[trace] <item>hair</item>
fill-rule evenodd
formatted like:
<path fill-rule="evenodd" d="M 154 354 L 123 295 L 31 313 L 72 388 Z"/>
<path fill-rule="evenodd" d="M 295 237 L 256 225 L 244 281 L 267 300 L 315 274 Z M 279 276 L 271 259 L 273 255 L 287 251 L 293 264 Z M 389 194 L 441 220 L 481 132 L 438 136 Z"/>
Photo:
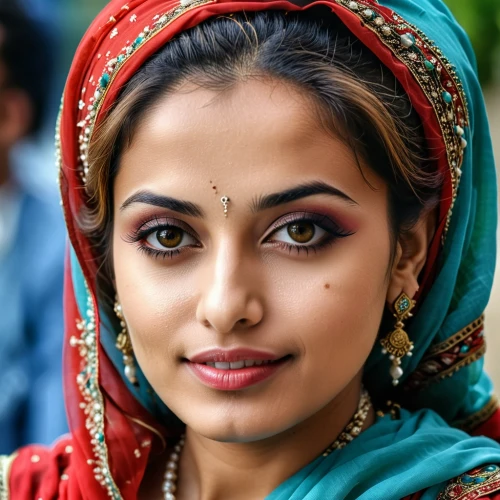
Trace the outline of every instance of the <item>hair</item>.
<path fill-rule="evenodd" d="M 0 60 L 6 67 L 6 81 L 0 83 L 3 87 L 20 89 L 27 94 L 33 109 L 33 117 L 29 133 L 34 134 L 40 130 L 45 114 L 48 98 L 50 91 L 53 63 L 54 58 L 51 49 L 51 39 L 41 25 L 30 18 L 27 14 L 15 0 L 10 0 L 6 2 L 0 2 Z"/>
<path fill-rule="evenodd" d="M 101 275 L 109 285 L 112 273 L 110 255 L 113 212 L 113 183 L 120 166 L 120 156 L 130 144 L 141 121 L 159 100 L 176 91 L 183 83 L 190 82 L 204 88 L 222 92 L 249 78 L 268 78 L 291 85 L 313 100 L 319 124 L 348 145 L 355 155 L 361 170 L 360 158 L 387 183 L 389 194 L 389 216 L 392 241 L 415 224 L 424 210 L 431 210 L 438 201 L 442 183 L 441 177 L 431 169 L 430 153 L 427 149 L 421 122 L 408 97 L 392 73 L 326 8 L 316 7 L 300 13 L 273 11 L 237 14 L 212 18 L 180 34 L 155 53 L 126 84 L 116 102 L 95 133 L 88 153 L 90 169 L 87 178 L 89 201 L 79 222 L 93 244 Z"/>

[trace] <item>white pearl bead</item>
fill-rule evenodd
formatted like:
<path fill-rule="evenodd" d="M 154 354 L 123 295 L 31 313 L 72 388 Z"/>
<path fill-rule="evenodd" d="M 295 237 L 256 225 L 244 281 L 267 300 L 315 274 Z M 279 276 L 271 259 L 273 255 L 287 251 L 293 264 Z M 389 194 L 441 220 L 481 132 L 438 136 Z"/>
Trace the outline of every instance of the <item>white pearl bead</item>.
<path fill-rule="evenodd" d="M 176 480 L 178 476 L 177 476 L 176 472 L 172 471 L 173 470 L 168 470 L 165 474 L 165 479 L 172 481 L 174 481 Z"/>
<path fill-rule="evenodd" d="M 170 460 L 167 463 L 167 471 L 168 469 L 173 470 L 177 470 L 177 463 Z"/>
<path fill-rule="evenodd" d="M 174 482 L 168 480 L 163 483 L 163 491 L 166 492 L 174 493 L 176 489 L 176 486 Z"/>
<path fill-rule="evenodd" d="M 390 369 L 390 373 L 393 378 L 393 379 L 397 380 L 398 379 L 403 375 L 403 371 L 401 367 L 399 366 L 392 366 Z"/>
<path fill-rule="evenodd" d="M 164 500 L 176 500 L 175 497 L 175 495 L 169 492 L 166 492 L 164 495 Z"/>
<path fill-rule="evenodd" d="M 136 383 L 137 379 L 136 378 L 136 371 L 134 366 L 126 365 L 124 371 L 125 375 L 130 382 L 132 383 Z"/>

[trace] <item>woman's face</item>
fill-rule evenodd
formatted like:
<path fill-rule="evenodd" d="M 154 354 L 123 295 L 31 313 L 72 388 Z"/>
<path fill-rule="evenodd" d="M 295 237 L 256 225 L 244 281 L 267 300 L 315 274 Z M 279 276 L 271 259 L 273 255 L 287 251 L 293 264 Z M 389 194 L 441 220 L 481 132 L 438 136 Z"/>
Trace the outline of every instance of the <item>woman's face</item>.
<path fill-rule="evenodd" d="M 361 175 L 352 152 L 320 127 L 310 101 L 286 85 L 250 80 L 222 93 L 187 86 L 159 102 L 139 125 L 130 147 L 124 152 L 114 187 L 114 221 L 113 254 L 117 290 L 138 362 L 155 391 L 183 422 L 200 434 L 221 441 L 250 441 L 276 435 L 305 420 L 329 405 L 356 378 L 374 344 L 385 303 L 391 249 L 386 186 L 370 169 L 363 169 L 371 187 Z M 229 197 L 227 217 L 221 199 Z"/>

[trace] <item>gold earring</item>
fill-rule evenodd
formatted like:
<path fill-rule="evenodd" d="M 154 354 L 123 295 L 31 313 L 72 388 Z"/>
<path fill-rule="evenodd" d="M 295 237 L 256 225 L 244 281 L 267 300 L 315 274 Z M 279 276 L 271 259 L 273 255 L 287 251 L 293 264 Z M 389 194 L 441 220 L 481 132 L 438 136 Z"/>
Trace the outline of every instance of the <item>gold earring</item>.
<path fill-rule="evenodd" d="M 125 366 L 124 373 L 131 384 L 138 385 L 136 374 L 136 368 L 134 360 L 132 345 L 128 333 L 122 310 L 121 304 L 117 300 L 114 305 L 114 310 L 116 315 L 120 321 L 121 331 L 118 335 L 116 341 L 116 348 L 121 351 L 123 355 L 123 362 Z"/>
<path fill-rule="evenodd" d="M 401 358 L 405 356 L 412 356 L 412 351 L 415 345 L 410 340 L 408 334 L 403 330 L 404 326 L 403 321 L 412 316 L 411 311 L 415 306 L 416 302 L 403 292 L 402 292 L 394 304 L 396 322 L 394 330 L 389 333 L 385 338 L 381 340 L 382 350 L 382 354 L 388 354 L 392 364 L 390 371 L 393 380 L 392 382 L 394 386 L 398 385 L 400 379 L 403 374 L 403 370 L 401 367 Z"/>

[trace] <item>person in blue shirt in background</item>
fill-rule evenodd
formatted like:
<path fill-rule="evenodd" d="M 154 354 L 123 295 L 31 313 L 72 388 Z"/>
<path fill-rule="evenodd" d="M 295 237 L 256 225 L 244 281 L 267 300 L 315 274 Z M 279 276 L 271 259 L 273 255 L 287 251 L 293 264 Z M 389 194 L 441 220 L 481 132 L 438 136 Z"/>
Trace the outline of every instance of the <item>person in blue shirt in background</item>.
<path fill-rule="evenodd" d="M 56 200 L 48 198 L 45 193 L 22 181 L 13 166 L 12 153 L 16 145 L 27 138 L 35 136 L 40 132 L 51 94 L 51 80 L 54 57 L 50 39 L 39 24 L 30 18 L 13 0 L 0 3 L 0 389 L 0 454 L 11 452 L 24 444 L 33 442 L 49 444 L 67 430 L 62 391 L 62 338 L 63 326 L 62 297 L 65 232 L 61 211 Z M 47 169 L 46 165 L 41 164 L 39 169 Z"/>

